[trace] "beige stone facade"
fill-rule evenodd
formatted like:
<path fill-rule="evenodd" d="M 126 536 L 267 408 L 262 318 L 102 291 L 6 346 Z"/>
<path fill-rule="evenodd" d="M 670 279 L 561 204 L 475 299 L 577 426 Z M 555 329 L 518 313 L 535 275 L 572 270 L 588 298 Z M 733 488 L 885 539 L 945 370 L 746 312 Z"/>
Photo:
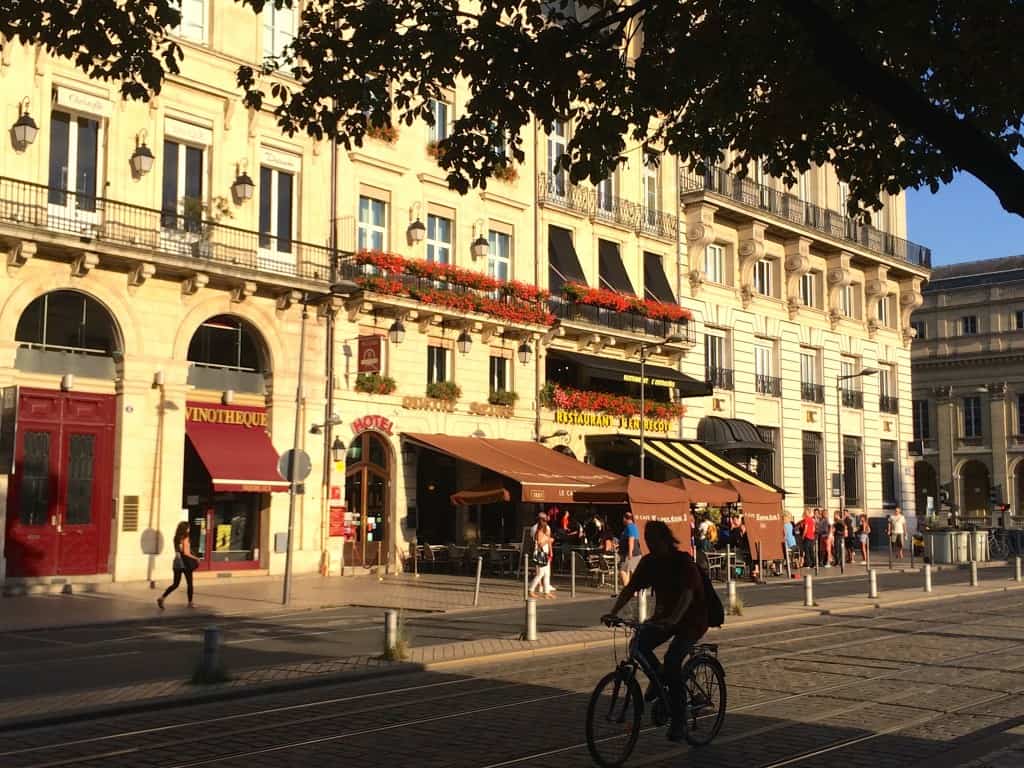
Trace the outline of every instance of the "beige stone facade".
<path fill-rule="evenodd" d="M 914 450 L 916 461 L 916 502 L 919 514 L 925 514 L 930 496 L 935 513 L 950 512 L 940 501 L 940 490 L 946 490 L 960 518 L 1018 526 L 1021 520 L 1024 441 L 1021 417 L 1024 403 L 1024 371 L 1020 356 L 1024 323 L 1024 260 L 1020 256 L 969 262 L 936 269 L 924 293 L 924 302 L 913 318 L 917 335 L 913 345 Z M 1006 513 L 994 509 L 994 505 L 1009 505 Z"/>
<path fill-rule="evenodd" d="M 461 197 L 450 190 L 428 146 L 457 115 L 465 92 L 450 93 L 437 126 L 407 125 L 351 151 L 278 132 L 271 114 L 245 110 L 233 85 L 237 64 L 258 62 L 269 44 L 265 23 L 235 3 L 208 2 L 186 29 L 184 70 L 149 104 L 123 101 L 113 85 L 86 81 L 69 65 L 30 48 L 6 48 L 0 72 L 3 118 L 10 127 L 27 111 L 39 127 L 33 143 L 0 149 L 0 240 L 8 261 L 0 282 L 0 385 L 54 395 L 48 402 L 60 411 L 52 441 L 75 433 L 76 398 L 104 394 L 112 405 L 110 455 L 110 503 L 91 497 L 95 514 L 111 514 L 98 529 L 105 561 L 90 569 L 51 556 L 40 569 L 27 566 L 33 533 L 19 528 L 15 568 L 10 532 L 17 517 L 47 530 L 42 540 L 72 548 L 68 488 L 86 488 L 63 448 L 50 451 L 52 500 L 29 510 L 16 475 L 0 477 L 0 514 L 7 522 L 0 580 L 72 576 L 123 581 L 163 577 L 172 557 L 168 543 L 182 518 L 201 519 L 210 564 L 258 575 L 283 571 L 289 495 L 263 487 L 214 493 L 218 511 L 205 513 L 206 496 L 189 488 L 196 461 L 188 408 L 266 408 L 266 430 L 276 453 L 291 448 L 294 432 L 314 464 L 296 508 L 295 570 L 336 572 L 344 526 L 361 541 L 344 556 L 359 566 L 385 559 L 394 568 L 412 540 L 425 537 L 423 518 L 452 491 L 485 483 L 487 473 L 467 463 L 425 458 L 402 434 L 416 433 L 535 440 L 593 461 L 601 438 L 636 438 L 638 424 L 612 417 L 584 427 L 540 402 L 552 361 L 567 353 L 633 366 L 645 358 L 701 382 L 714 373 L 714 395 L 689 399 L 685 419 L 649 422 L 646 436 L 694 439 L 705 415 L 749 420 L 774 442 L 774 458 L 758 471 L 787 492 L 786 509 L 797 514 L 806 503 L 836 506 L 828 481 L 838 469 L 838 434 L 859 439 L 854 506 L 874 514 L 910 494 L 906 448 L 910 435 L 909 319 L 929 271 L 930 254 L 905 240 L 904 200 L 893 197 L 871 227 L 853 224 L 841 214 L 843 189 L 829 168 L 815 169 L 792 191 L 756 173 L 743 181 L 721 172 L 697 178 L 667 157 L 650 164 L 636 148 L 614 178 L 600 188 L 571 186 L 550 169 L 561 136 L 531 128 L 525 161 L 508 177 Z M 439 261 L 556 291 L 563 277 L 552 227 L 567 231 L 583 283 L 621 290 L 623 278 L 640 298 L 665 298 L 662 282 L 693 318 L 672 323 L 607 308 L 585 312 L 571 302 L 544 303 L 553 323 L 475 312 L 424 297 L 431 290 L 458 295 L 452 284 L 421 278 L 414 294 L 371 285 L 349 297 L 329 297 L 331 278 L 366 279 L 373 270 L 347 255 L 364 249 Z M 55 341 L 23 318 L 58 290 L 93 299 L 109 316 L 115 342 L 106 350 Z M 396 382 L 390 395 L 356 392 L 360 337 L 381 335 L 381 373 Z M 456 507 L 437 534 L 478 541 L 488 524 L 475 508 Z M 456 382 L 462 393 L 452 407 L 425 398 L 429 376 Z M 865 377 L 838 406 L 837 375 L 882 367 L 888 379 Z M 804 433 L 817 434 L 820 447 L 805 493 Z M 213 357 L 219 334 L 234 334 L 237 366 Z M 148 172 L 136 173 L 131 160 L 144 144 L 155 158 Z M 518 393 L 510 409 L 487 402 L 495 388 Z M 882 499 L 884 465 L 895 467 L 895 497 Z M 511 532 L 532 510 L 522 503 L 503 530 Z M 396 321 L 406 328 L 401 344 L 386 340 Z M 21 421 L 16 454 L 23 462 L 27 423 Z M 295 404 L 303 336 L 302 406 Z M 624 470 L 640 466 L 626 451 L 617 459 Z M 615 393 L 636 395 L 626 373 Z M 473 256 L 480 239 L 489 242 L 487 256 Z M 723 339 L 710 353 L 706 335 Z"/>

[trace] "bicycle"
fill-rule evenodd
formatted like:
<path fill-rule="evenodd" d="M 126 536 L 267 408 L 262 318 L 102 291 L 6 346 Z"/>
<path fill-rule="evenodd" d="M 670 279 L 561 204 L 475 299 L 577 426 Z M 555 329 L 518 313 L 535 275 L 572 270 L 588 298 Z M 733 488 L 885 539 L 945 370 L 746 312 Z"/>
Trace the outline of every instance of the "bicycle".
<path fill-rule="evenodd" d="M 650 667 L 637 651 L 638 622 L 616 617 L 606 624 L 611 627 L 623 627 L 632 633 L 627 657 L 619 661 L 615 669 L 600 680 L 594 690 L 587 709 L 586 738 L 589 751 L 596 764 L 602 768 L 618 768 L 629 758 L 639 738 L 645 703 L 636 672 L 641 669 L 653 683 L 657 696 L 650 706 L 653 726 L 661 728 L 669 722 L 671 709 L 668 697 L 671 693 L 661 675 Z M 717 658 L 718 645 L 713 644 L 696 644 L 683 662 L 683 711 L 685 715 L 685 739 L 691 746 L 702 746 L 710 743 L 721 729 L 725 716 L 727 695 L 724 670 Z M 598 732 L 605 725 L 609 733 Z"/>

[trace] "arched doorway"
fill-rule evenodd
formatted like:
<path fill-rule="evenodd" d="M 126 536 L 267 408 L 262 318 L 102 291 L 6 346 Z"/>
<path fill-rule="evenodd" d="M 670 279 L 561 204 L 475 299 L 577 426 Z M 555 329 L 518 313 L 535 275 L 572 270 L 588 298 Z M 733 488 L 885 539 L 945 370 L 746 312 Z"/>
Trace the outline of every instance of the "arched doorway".
<path fill-rule="evenodd" d="M 257 329 L 242 318 L 232 315 L 218 315 L 205 320 L 195 331 L 188 346 L 188 383 L 196 389 L 199 396 L 187 403 L 182 505 L 189 513 L 191 550 L 200 560 L 200 570 L 232 570 L 257 568 L 260 564 L 260 552 L 267 549 L 266 532 L 269 526 L 270 492 L 287 492 L 287 485 L 276 472 L 277 456 L 267 432 L 269 420 L 262 396 L 266 392 L 265 373 L 269 368 L 265 342 Z M 245 404 L 235 402 L 235 394 L 259 395 Z"/>
<path fill-rule="evenodd" d="M 990 488 L 989 471 L 986 465 L 976 460 L 971 460 L 964 463 L 960 469 L 959 476 L 963 515 L 970 517 L 989 517 L 989 492 Z"/>
<path fill-rule="evenodd" d="M 345 562 L 352 565 L 369 566 L 388 562 L 388 525 L 389 493 L 391 470 L 391 452 L 383 437 L 371 431 L 357 435 L 348 448 L 346 460 L 346 514 L 349 531 Z"/>
<path fill-rule="evenodd" d="M 121 351 L 121 334 L 110 312 L 94 298 L 78 291 L 62 290 L 45 294 L 32 301 L 21 315 L 14 335 L 17 343 L 16 366 L 21 371 L 61 376 L 61 389 L 20 389 L 17 394 L 17 425 L 14 472 L 10 483 L 5 527 L 7 575 L 13 577 L 96 574 L 107 572 L 110 546 L 110 523 L 113 513 L 113 457 L 116 408 L 114 395 L 84 393 L 74 377 L 113 380 L 116 369 L 115 355 Z M 5 393 L 9 408 L 15 406 L 14 390 Z"/>
<path fill-rule="evenodd" d="M 920 519 L 924 519 L 928 514 L 928 497 L 932 499 L 934 513 L 938 511 L 938 479 L 935 469 L 929 462 L 921 460 L 916 462 L 914 467 L 915 487 L 915 506 L 916 516 Z"/>

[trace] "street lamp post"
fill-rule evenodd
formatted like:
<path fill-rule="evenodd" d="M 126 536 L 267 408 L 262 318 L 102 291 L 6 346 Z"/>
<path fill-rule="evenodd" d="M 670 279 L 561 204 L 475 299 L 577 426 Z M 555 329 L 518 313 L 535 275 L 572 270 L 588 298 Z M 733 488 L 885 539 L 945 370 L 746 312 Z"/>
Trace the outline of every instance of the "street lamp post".
<path fill-rule="evenodd" d="M 868 367 L 863 369 L 856 373 L 838 376 L 836 384 L 837 394 L 837 430 L 839 481 L 840 495 L 839 510 L 841 519 L 845 521 L 845 481 L 843 435 L 841 426 L 842 396 L 842 382 L 877 374 L 878 369 Z"/>
<path fill-rule="evenodd" d="M 639 432 L 640 452 L 640 477 L 645 479 L 645 389 L 646 383 L 645 368 L 648 351 L 651 347 L 659 347 L 663 345 L 679 343 L 683 338 L 677 334 L 672 334 L 656 344 L 641 343 L 640 348 L 640 422 Z"/>

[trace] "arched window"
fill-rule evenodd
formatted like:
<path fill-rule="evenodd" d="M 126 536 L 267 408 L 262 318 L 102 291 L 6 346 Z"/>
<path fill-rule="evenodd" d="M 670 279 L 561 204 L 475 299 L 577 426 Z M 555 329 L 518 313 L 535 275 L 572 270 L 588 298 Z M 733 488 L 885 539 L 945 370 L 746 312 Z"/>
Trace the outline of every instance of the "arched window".
<path fill-rule="evenodd" d="M 43 350 L 80 353 L 105 356 L 121 351 L 118 330 L 111 315 L 100 303 L 88 295 L 76 291 L 62 290 L 45 294 L 34 300 L 22 314 L 16 330 L 15 339 L 22 347 Z"/>
<path fill-rule="evenodd" d="M 206 320 L 196 331 L 190 342 L 187 358 L 192 365 L 189 372 L 189 383 L 199 388 L 261 393 L 265 391 L 264 373 L 268 370 L 262 340 L 256 330 L 244 320 L 231 315 L 219 315 Z"/>

